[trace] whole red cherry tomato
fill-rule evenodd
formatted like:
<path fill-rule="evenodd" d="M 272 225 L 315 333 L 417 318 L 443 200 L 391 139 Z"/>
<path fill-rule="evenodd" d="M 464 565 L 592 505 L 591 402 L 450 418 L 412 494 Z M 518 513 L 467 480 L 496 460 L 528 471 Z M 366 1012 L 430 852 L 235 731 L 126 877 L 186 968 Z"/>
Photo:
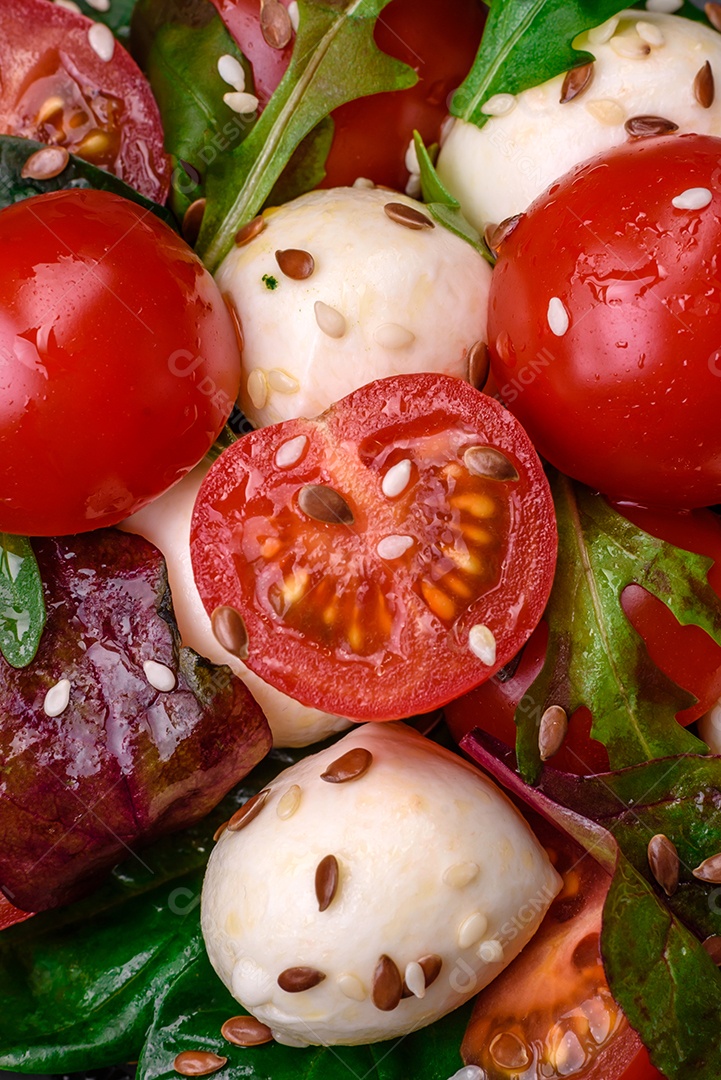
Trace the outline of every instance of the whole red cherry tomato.
<path fill-rule="evenodd" d="M 188 246 L 168 227 L 147 210 L 108 192 L 74 189 L 26 199 L 0 212 L 0 473 L 0 531 L 28 535 L 63 535 L 116 523 L 167 489 L 205 455 L 230 413 L 238 391 L 240 360 L 234 325 L 214 281 Z"/>
<path fill-rule="evenodd" d="M 414 128 L 419 130 L 427 145 L 437 141 L 447 112 L 449 96 L 463 81 L 475 57 L 485 20 L 485 6 L 478 0 L 448 0 L 441 11 L 436 0 L 393 0 L 380 14 L 375 31 L 376 44 L 385 52 L 405 62 L 419 74 L 418 84 L 403 91 L 375 94 L 345 105 L 334 111 L 335 134 L 326 167 L 325 187 L 350 185 L 360 175 L 377 182 L 403 191 L 409 175 L 404 159 Z M 272 49 L 261 35 L 257 0 L 212 0 L 244 53 L 252 65 L 256 91 L 263 106 L 283 76 L 292 52 L 292 42 L 282 50 Z"/>
<path fill-rule="evenodd" d="M 650 505 L 684 508 L 710 505 L 721 500 L 721 193 L 721 140 L 706 136 L 686 135 L 632 141 L 596 158 L 561 179 L 539 198 L 502 243 L 490 293 L 489 334 L 493 373 L 506 403 L 527 429 L 539 452 L 563 471 L 607 494 Z"/>

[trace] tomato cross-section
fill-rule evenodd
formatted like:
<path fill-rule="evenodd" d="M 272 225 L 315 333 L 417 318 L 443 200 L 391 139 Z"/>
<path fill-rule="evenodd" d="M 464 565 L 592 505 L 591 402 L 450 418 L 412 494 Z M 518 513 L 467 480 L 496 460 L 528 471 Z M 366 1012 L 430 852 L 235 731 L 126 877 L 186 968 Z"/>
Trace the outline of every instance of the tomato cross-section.
<path fill-rule="evenodd" d="M 227 607 L 239 612 L 248 634 L 248 666 L 269 682 L 304 703 L 356 719 L 392 719 L 434 709 L 490 676 L 519 649 L 541 617 L 552 584 L 557 537 L 552 502 L 543 469 L 525 433 L 505 409 L 461 380 L 424 374 L 381 379 L 351 394 L 315 420 L 298 419 L 250 433 L 220 456 L 200 490 L 193 519 L 191 551 L 198 588 L 209 614 Z"/>

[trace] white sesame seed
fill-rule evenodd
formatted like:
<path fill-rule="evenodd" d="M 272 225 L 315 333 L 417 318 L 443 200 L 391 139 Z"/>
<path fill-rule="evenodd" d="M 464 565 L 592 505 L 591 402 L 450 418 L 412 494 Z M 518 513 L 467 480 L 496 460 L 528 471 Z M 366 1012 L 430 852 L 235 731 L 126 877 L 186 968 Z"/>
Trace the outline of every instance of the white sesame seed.
<path fill-rule="evenodd" d="M 293 783 L 278 801 L 276 808 L 277 816 L 282 820 L 286 820 L 293 816 L 299 808 L 302 796 L 302 788 L 298 785 Z"/>
<path fill-rule="evenodd" d="M 650 45 L 645 41 L 636 33 L 630 34 L 616 34 L 610 41 L 610 45 L 613 51 L 619 56 L 623 58 L 634 59 L 642 59 L 647 57 L 650 53 Z"/>
<path fill-rule="evenodd" d="M 562 301 L 557 297 L 552 297 L 549 302 L 547 312 L 547 319 L 549 327 L 554 335 L 561 338 L 569 330 L 570 321 L 568 313 Z"/>
<path fill-rule="evenodd" d="M 485 1074 L 481 1067 L 474 1065 L 469 1065 L 461 1068 L 448 1079 L 451 1080 L 484 1080 Z"/>
<path fill-rule="evenodd" d="M 402 535 L 389 535 L 382 538 L 377 544 L 376 551 L 379 557 L 385 560 L 392 560 L 400 557 L 413 546 L 414 542 L 413 537 Z"/>
<path fill-rule="evenodd" d="M 223 102 L 236 113 L 241 115 L 252 114 L 258 110 L 259 100 L 255 95 L 244 92 L 233 91 L 223 95 Z"/>
<path fill-rule="evenodd" d="M 110 0 L 86 0 L 89 7 L 94 10 L 101 13 L 107 13 L 110 9 L 111 5 Z"/>
<path fill-rule="evenodd" d="M 375 188 L 375 185 L 373 181 L 365 177 L 358 176 L 354 181 L 352 186 L 355 188 L 366 189 L 370 190 Z"/>
<path fill-rule="evenodd" d="M 234 88 L 234 90 L 241 94 L 245 89 L 245 72 L 242 66 L 235 56 L 226 53 L 220 56 L 217 63 L 218 72 L 222 80 Z"/>
<path fill-rule="evenodd" d="M 82 11 L 78 4 L 70 0 L 55 0 L 55 5 L 64 9 L 78 14 L 82 14 Z"/>
<path fill-rule="evenodd" d="M 675 208 L 685 210 L 697 210 L 705 208 L 712 200 L 713 196 L 709 189 L 701 187 L 687 189 L 679 195 L 672 199 L 672 204 Z"/>
<path fill-rule="evenodd" d="M 247 384 L 247 392 L 252 404 L 255 409 L 261 409 L 265 406 L 268 396 L 268 387 L 265 374 L 261 369 L 254 369 L 248 377 Z"/>
<path fill-rule="evenodd" d="M 406 183 L 404 190 L 405 194 L 410 197 L 418 200 L 422 194 L 422 188 L 421 177 L 419 173 L 411 173 Z"/>
<path fill-rule="evenodd" d="M 389 498 L 394 498 L 399 496 L 407 487 L 411 477 L 411 463 L 410 459 L 402 459 L 390 468 L 384 475 L 381 486 L 383 494 Z"/>
<path fill-rule="evenodd" d="M 591 44 L 602 44 L 610 40 L 613 36 L 618 26 L 619 20 L 619 16 L 615 16 L 602 24 L 590 30 L 588 34 L 588 39 Z"/>
<path fill-rule="evenodd" d="M 420 166 L 416 149 L 415 140 L 411 139 L 408 145 L 405 155 L 405 167 L 409 173 L 413 173 L 420 174 Z"/>
<path fill-rule="evenodd" d="M 289 468 L 296 464 L 302 457 L 308 445 L 308 438 L 304 435 L 300 435 L 283 442 L 276 452 L 275 457 L 275 463 L 278 468 Z"/>
<path fill-rule="evenodd" d="M 468 639 L 469 647 L 472 653 L 487 666 L 492 666 L 496 660 L 496 641 L 494 636 L 488 627 L 482 624 L 476 624 L 470 630 Z"/>
<path fill-rule="evenodd" d="M 318 326 L 323 333 L 332 338 L 339 338 L 343 337 L 346 331 L 346 319 L 337 309 L 320 301 L 316 301 L 314 305 L 315 318 Z"/>
<path fill-rule="evenodd" d="M 636 31 L 641 39 L 653 47 L 659 47 L 664 45 L 665 41 L 665 37 L 660 27 L 653 23 L 642 21 L 636 23 Z"/>
<path fill-rule="evenodd" d="M 108 62 L 113 58 L 115 47 L 115 39 L 113 34 L 109 27 L 102 23 L 95 23 L 88 29 L 88 40 L 93 50 L 102 61 Z"/>
<path fill-rule="evenodd" d="M 275 368 L 267 371 L 267 380 L 271 389 L 279 393 L 286 394 L 292 394 L 297 393 L 300 388 L 299 382 L 292 376 L 281 369 Z"/>
<path fill-rule="evenodd" d="M 439 137 L 439 144 L 441 148 L 443 147 L 454 126 L 455 126 L 456 118 L 450 115 L 448 115 L 442 124 Z"/>
<path fill-rule="evenodd" d="M 405 348 L 412 344 L 415 340 L 415 336 L 410 330 L 396 323 L 387 323 L 378 327 L 374 332 L 373 336 L 376 343 L 385 348 L 393 350 Z"/>
<path fill-rule="evenodd" d="M 355 975 L 348 973 L 341 973 L 337 979 L 338 987 L 343 995 L 351 1000 L 362 1001 L 367 997 L 367 992 L 361 980 Z"/>
<path fill-rule="evenodd" d="M 482 113 L 489 116 L 501 116 L 506 115 L 512 111 L 516 104 L 516 99 L 515 95 L 506 93 L 500 93 L 494 95 L 485 102 L 480 109 Z"/>
<path fill-rule="evenodd" d="M 458 889 L 463 888 L 476 878 L 480 869 L 477 863 L 473 862 L 459 862 L 447 867 L 442 876 L 443 883 L 451 888 Z"/>
<path fill-rule="evenodd" d="M 163 664 L 153 660 L 148 660 L 143 663 L 143 669 L 148 683 L 155 689 L 161 692 L 170 692 L 176 687 L 176 676 L 170 668 Z"/>
<path fill-rule="evenodd" d="M 411 962 L 407 964 L 404 974 L 404 978 L 406 986 L 416 998 L 423 999 L 426 993 L 425 974 L 420 964 L 416 962 Z"/>
<path fill-rule="evenodd" d="M 478 957 L 487 963 L 496 963 L 503 960 L 504 950 L 500 941 L 494 939 L 490 939 L 482 943 L 478 951 Z"/>
<path fill-rule="evenodd" d="M 291 2 L 287 8 L 288 15 L 292 26 L 295 33 L 297 33 L 299 28 L 300 16 L 299 6 L 296 0 L 291 0 Z"/>
<path fill-rule="evenodd" d="M 681 9 L 683 5 L 683 0 L 646 0 L 646 9 L 651 12 L 664 13 L 672 14 Z"/>
<path fill-rule="evenodd" d="M 47 716 L 54 718 L 60 716 L 68 706 L 70 697 L 71 687 L 70 681 L 66 678 L 59 681 L 55 684 L 46 692 L 43 705 L 43 709 Z"/>
<path fill-rule="evenodd" d="M 460 924 L 457 937 L 459 948 L 464 949 L 468 948 L 480 941 L 485 934 L 488 928 L 488 921 L 486 916 L 480 911 L 475 911 Z"/>
<path fill-rule="evenodd" d="M 584 107 L 589 114 L 593 116 L 596 120 L 606 126 L 616 126 L 621 124 L 625 121 L 626 115 L 625 109 L 617 102 L 611 99 L 595 99 L 586 103 Z"/>

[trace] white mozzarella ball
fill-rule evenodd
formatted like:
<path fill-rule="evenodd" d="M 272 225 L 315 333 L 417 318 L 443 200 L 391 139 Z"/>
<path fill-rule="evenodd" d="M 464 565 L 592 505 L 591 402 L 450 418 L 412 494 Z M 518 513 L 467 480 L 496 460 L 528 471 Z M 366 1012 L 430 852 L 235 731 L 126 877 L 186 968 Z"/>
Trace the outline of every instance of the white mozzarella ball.
<path fill-rule="evenodd" d="M 700 738 L 707 744 L 711 753 L 715 755 L 721 755 L 721 699 L 714 706 L 699 719 L 698 724 L 698 730 Z"/>
<path fill-rule="evenodd" d="M 707 60 L 716 79 L 721 81 L 721 35 L 710 27 L 678 16 L 644 11 L 627 11 L 600 27 L 580 36 L 573 45 L 596 56 L 591 84 L 573 100 L 560 104 L 564 74 L 511 98 L 509 111 L 492 117 L 482 129 L 460 120 L 450 126 L 438 159 L 438 172 L 445 185 L 460 200 L 465 216 L 480 229 L 488 222 L 496 224 L 524 210 L 559 177 L 579 163 L 628 140 L 625 123 L 642 115 L 664 118 L 677 124 L 679 131 L 721 136 L 721 96 L 717 95 L 708 108 L 701 103 L 693 86 Z"/>
<path fill-rule="evenodd" d="M 479 991 L 515 957 L 534 934 L 561 883 L 546 854 L 520 814 L 492 782 L 471 765 L 401 724 L 370 723 L 354 730 L 336 744 L 286 770 L 269 786 L 260 812 L 237 831 L 225 830 L 211 856 L 202 892 L 202 928 L 211 963 L 234 997 L 272 1030 L 276 1040 L 289 1045 L 357 1044 L 396 1037 L 440 1018 Z M 345 783 L 322 779 L 342 758 Z M 409 993 L 401 998 L 403 982 Z"/>
<path fill-rule="evenodd" d="M 266 228 L 249 243 L 231 250 L 215 277 L 222 292 L 231 299 L 242 324 L 244 342 L 240 405 L 256 427 L 300 416 L 313 417 L 358 387 L 383 376 L 407 372 L 435 371 L 466 378 L 469 353 L 476 342 L 485 340 L 491 268 L 471 246 L 441 226 L 412 229 L 390 218 L 383 207 L 400 203 L 430 218 L 422 205 L 405 196 L 378 189 L 346 188 L 313 192 L 265 215 Z M 276 257 L 276 252 L 304 252 L 314 260 L 311 274 L 301 278 L 284 273 Z M 307 272 L 310 263 L 287 266 L 292 275 Z"/>
<path fill-rule="evenodd" d="M 311 744 L 350 727 L 351 721 L 302 705 L 266 683 L 218 643 L 195 583 L 190 556 L 190 524 L 197 493 L 210 467 L 209 463 L 202 463 L 175 486 L 120 525 L 123 530 L 143 536 L 161 551 L 166 561 L 170 588 L 179 632 L 183 644 L 216 664 L 228 666 L 247 686 L 265 714 L 273 735 L 274 745 L 280 747 L 299 747 Z"/>

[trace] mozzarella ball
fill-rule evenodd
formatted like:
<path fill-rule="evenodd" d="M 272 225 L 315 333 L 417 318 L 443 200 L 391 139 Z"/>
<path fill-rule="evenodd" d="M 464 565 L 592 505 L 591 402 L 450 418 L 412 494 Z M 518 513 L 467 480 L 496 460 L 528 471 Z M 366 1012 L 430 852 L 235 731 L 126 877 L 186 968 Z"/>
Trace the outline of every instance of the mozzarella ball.
<path fill-rule="evenodd" d="M 265 714 L 277 747 L 302 747 L 322 740 L 349 727 L 351 721 L 302 705 L 269 685 L 252 672 L 234 655 L 226 651 L 215 638 L 209 618 L 196 587 L 190 557 L 190 528 L 193 509 L 199 488 L 210 467 L 205 461 L 162 496 L 125 521 L 119 528 L 144 537 L 161 551 L 167 563 L 169 584 L 178 628 L 183 644 L 218 665 L 226 665 L 245 683 Z"/>
<path fill-rule="evenodd" d="M 469 368 L 469 352 L 478 341 L 485 341 L 491 267 L 470 245 L 431 220 L 425 207 L 405 196 L 378 189 L 344 188 L 312 192 L 264 216 L 265 230 L 227 255 L 216 276 L 221 291 L 230 298 L 241 322 L 244 340 L 240 406 L 255 426 L 263 426 L 291 418 L 315 416 L 358 387 L 377 378 L 405 372 L 436 371 L 465 378 Z M 409 227 L 392 218 L 383 208 L 401 204 L 424 217 L 427 227 Z"/>
<path fill-rule="evenodd" d="M 510 111 L 492 117 L 483 128 L 458 120 L 450 126 L 436 166 L 443 182 L 461 203 L 464 214 L 480 230 L 488 222 L 496 224 L 524 210 L 557 179 L 579 163 L 629 139 L 625 125 L 635 117 L 650 116 L 674 122 L 680 131 L 721 136 L 721 97 L 715 97 L 702 70 L 708 61 L 715 77 L 721 80 L 721 35 L 710 27 L 675 15 L 628 11 L 576 39 L 574 46 L 595 55 L 592 78 L 586 88 L 566 104 L 560 102 L 565 75 L 560 75 L 515 97 L 506 94 L 491 100 L 490 107 Z"/>
<path fill-rule="evenodd" d="M 437 1020 L 479 991 L 518 954 L 535 932 L 561 883 L 545 852 L 520 814 L 497 788 L 474 767 L 403 725 L 370 723 L 357 728 L 334 745 L 281 773 L 245 819 L 225 830 L 211 856 L 203 888 L 201 912 L 203 934 L 212 965 L 234 998 L 271 1029 L 276 1040 L 289 1045 L 358 1044 L 396 1037 Z"/>

